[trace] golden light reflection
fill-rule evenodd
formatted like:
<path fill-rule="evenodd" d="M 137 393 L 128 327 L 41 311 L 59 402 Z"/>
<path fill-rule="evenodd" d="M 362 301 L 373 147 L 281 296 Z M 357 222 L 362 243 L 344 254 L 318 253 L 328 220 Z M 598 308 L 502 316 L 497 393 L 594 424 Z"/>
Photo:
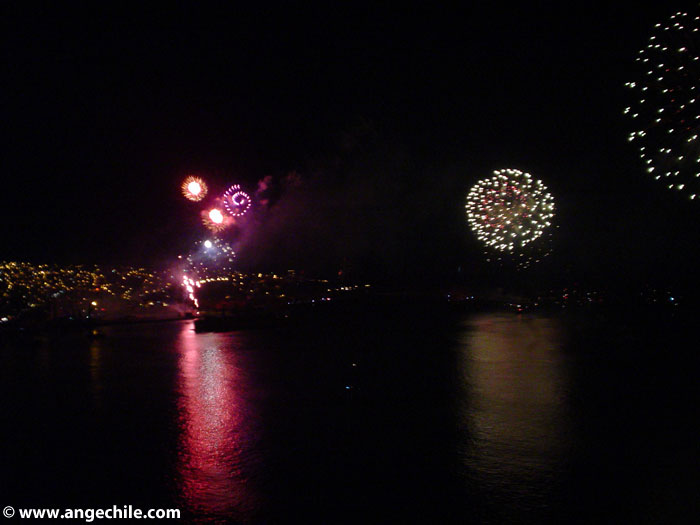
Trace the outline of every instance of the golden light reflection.
<path fill-rule="evenodd" d="M 463 459 L 470 472 L 484 485 L 517 492 L 525 485 L 546 484 L 565 458 L 568 424 L 565 398 L 567 383 L 560 346 L 561 334 L 557 321 L 545 318 L 528 318 L 523 315 L 480 315 L 470 320 L 461 341 L 461 370 L 465 387 L 461 426 L 464 430 Z"/>
<path fill-rule="evenodd" d="M 96 341 L 92 341 L 89 348 L 89 362 L 90 384 L 93 402 L 96 407 L 101 407 L 102 403 L 102 393 L 103 389 L 102 378 L 102 369 L 103 363 L 102 348 L 100 342 Z"/>
<path fill-rule="evenodd" d="M 242 372 L 237 366 L 235 356 L 235 345 L 230 335 L 212 334 L 195 334 L 191 323 L 184 324 L 178 341 L 179 361 L 179 382 L 180 442 L 178 464 L 181 495 L 188 508 L 200 514 L 229 519 L 245 520 L 255 507 L 256 494 L 246 474 L 246 462 L 250 456 L 252 433 L 248 419 L 249 411 L 245 398 L 246 381 Z"/>

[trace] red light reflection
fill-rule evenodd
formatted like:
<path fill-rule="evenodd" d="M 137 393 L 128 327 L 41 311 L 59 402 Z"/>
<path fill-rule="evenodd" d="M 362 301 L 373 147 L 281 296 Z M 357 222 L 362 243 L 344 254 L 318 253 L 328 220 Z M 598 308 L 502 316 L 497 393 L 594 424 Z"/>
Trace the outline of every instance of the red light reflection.
<path fill-rule="evenodd" d="M 235 341 L 231 335 L 207 334 L 194 334 L 191 324 L 185 324 L 179 339 L 179 412 L 180 440 L 178 464 L 181 495 L 187 507 L 195 513 L 210 516 L 243 519 L 255 508 L 256 495 L 246 475 L 245 458 L 251 456 L 248 448 L 252 441 L 244 394 L 246 387 L 241 370 L 237 368 L 235 360 Z"/>

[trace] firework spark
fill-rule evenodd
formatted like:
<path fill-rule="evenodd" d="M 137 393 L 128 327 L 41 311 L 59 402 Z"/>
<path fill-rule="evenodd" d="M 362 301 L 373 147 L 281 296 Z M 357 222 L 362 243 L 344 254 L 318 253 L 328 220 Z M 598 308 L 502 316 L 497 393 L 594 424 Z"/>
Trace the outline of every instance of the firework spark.
<path fill-rule="evenodd" d="M 683 12 L 677 12 L 665 23 L 656 25 L 647 46 L 640 51 L 636 61 L 641 69 L 638 81 L 629 82 L 625 85 L 636 94 L 636 103 L 623 111 L 636 124 L 636 130 L 629 134 L 628 140 L 637 144 L 647 172 L 670 189 L 687 192 L 691 200 L 700 197 L 700 149 L 699 134 L 700 117 L 697 85 L 700 78 L 700 17 Z"/>
<path fill-rule="evenodd" d="M 184 287 L 189 299 L 194 303 L 195 307 L 199 307 L 198 300 L 195 295 L 195 287 L 199 287 L 201 286 L 199 281 L 192 278 L 184 274 L 183 279 L 183 287 Z"/>
<path fill-rule="evenodd" d="M 196 275 L 201 279 L 205 278 L 209 278 L 216 275 L 229 275 L 233 270 L 233 265 L 236 255 L 231 245 L 218 238 L 214 237 L 209 239 L 198 241 L 192 250 L 187 256 L 187 260 L 191 274 Z"/>

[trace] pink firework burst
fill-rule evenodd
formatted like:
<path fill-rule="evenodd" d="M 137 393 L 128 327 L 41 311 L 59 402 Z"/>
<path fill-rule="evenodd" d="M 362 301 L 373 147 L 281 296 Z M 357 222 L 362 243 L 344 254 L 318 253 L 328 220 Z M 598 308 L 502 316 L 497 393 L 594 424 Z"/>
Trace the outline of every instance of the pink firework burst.
<path fill-rule="evenodd" d="M 238 217 L 243 215 L 247 212 L 251 205 L 251 199 L 249 195 L 241 189 L 240 185 L 232 185 L 223 195 L 224 205 L 226 209 L 231 216 Z"/>

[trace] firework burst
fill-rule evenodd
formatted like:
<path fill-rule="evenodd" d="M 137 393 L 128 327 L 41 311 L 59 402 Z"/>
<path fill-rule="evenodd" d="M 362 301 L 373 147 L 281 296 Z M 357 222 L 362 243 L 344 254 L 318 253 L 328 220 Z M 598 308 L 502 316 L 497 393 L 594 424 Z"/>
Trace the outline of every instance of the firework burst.
<path fill-rule="evenodd" d="M 640 68 L 639 81 L 629 82 L 625 85 L 635 93 L 636 103 L 623 111 L 635 122 L 636 130 L 629 134 L 628 141 L 636 143 L 647 172 L 670 189 L 686 192 L 692 200 L 700 196 L 700 149 L 699 134 L 700 117 L 697 85 L 700 78 L 700 17 L 683 12 L 677 12 L 665 23 L 656 25 L 647 46 L 640 51 L 636 61 Z"/>
<path fill-rule="evenodd" d="M 230 226 L 232 219 L 226 217 L 220 209 L 215 207 L 210 209 L 203 210 L 201 214 L 204 225 L 213 233 L 218 233 Z"/>
<path fill-rule="evenodd" d="M 208 189 L 206 183 L 200 177 L 192 176 L 188 176 L 183 182 L 181 186 L 182 192 L 186 199 L 196 202 L 201 201 L 206 196 Z"/>
<path fill-rule="evenodd" d="M 497 258 L 505 255 L 516 258 L 519 262 L 529 262 L 537 251 L 541 257 L 541 247 L 533 245 L 534 241 L 542 238 L 554 215 L 554 200 L 542 181 L 533 179 L 531 175 L 515 169 L 496 170 L 491 178 L 481 180 L 471 188 L 467 196 L 466 211 L 469 225 L 475 234 Z"/>
<path fill-rule="evenodd" d="M 251 203 L 251 199 L 249 195 L 241 189 L 240 185 L 232 185 L 223 195 L 224 205 L 229 214 L 235 217 L 238 217 L 244 215 L 250 207 Z"/>
<path fill-rule="evenodd" d="M 232 265 L 235 260 L 236 254 L 232 247 L 228 243 L 218 238 L 214 237 L 209 239 L 198 241 L 191 252 L 187 256 L 187 261 L 191 272 L 202 278 L 210 277 L 212 274 L 229 273 L 232 271 Z"/>

